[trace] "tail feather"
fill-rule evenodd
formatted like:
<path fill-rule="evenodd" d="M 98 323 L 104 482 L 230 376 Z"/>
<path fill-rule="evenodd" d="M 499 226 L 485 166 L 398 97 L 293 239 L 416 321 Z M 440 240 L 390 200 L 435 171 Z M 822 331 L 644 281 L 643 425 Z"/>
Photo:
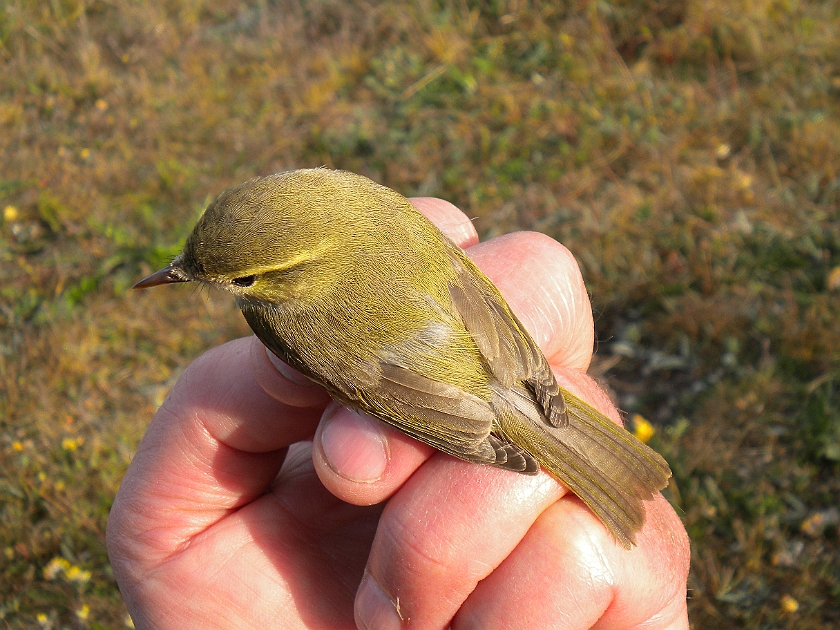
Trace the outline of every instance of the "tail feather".
<path fill-rule="evenodd" d="M 625 429 L 618 425 L 591 406 L 567 391 L 562 390 L 572 425 L 578 425 L 581 432 L 594 438 L 596 433 L 599 443 L 605 446 L 609 444 L 613 446 L 607 449 L 611 452 L 624 453 L 626 457 L 611 460 L 615 464 L 624 465 L 634 482 L 640 497 L 648 499 L 668 484 L 671 472 L 667 462 L 661 455 L 643 443 Z"/>
<path fill-rule="evenodd" d="M 561 388 L 569 419 L 568 425 L 553 428 L 541 419 L 541 408 L 526 396 L 511 394 L 511 390 L 497 391 L 503 408 L 499 414 L 502 435 L 534 456 L 546 470 L 563 483 L 591 509 L 624 547 L 629 549 L 635 542 L 635 535 L 645 522 L 645 502 L 667 485 L 671 472 L 666 461 L 658 454 L 591 406 Z"/>

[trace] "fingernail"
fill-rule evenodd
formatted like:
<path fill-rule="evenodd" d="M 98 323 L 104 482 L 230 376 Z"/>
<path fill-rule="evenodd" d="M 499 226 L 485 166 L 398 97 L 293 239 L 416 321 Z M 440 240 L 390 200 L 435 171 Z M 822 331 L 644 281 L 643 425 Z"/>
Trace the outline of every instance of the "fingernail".
<path fill-rule="evenodd" d="M 316 384 L 302 373 L 288 365 L 267 348 L 264 349 L 269 359 L 274 366 L 285 378 L 294 383 L 306 386 L 316 386 Z"/>
<path fill-rule="evenodd" d="M 340 420 L 327 421 L 321 434 L 321 448 L 327 464 L 334 472 L 344 478 L 354 482 L 371 483 L 379 480 L 385 472 L 388 461 L 388 454 L 385 441 L 378 422 L 374 419 L 335 405 L 334 409 L 328 409 L 322 421 L 329 420 L 330 416 L 337 413 L 344 414 Z"/>
<path fill-rule="evenodd" d="M 402 617 L 396 606 L 370 574 L 366 573 L 360 585 L 355 602 L 355 614 L 357 625 L 366 630 L 399 630 L 402 626 Z"/>

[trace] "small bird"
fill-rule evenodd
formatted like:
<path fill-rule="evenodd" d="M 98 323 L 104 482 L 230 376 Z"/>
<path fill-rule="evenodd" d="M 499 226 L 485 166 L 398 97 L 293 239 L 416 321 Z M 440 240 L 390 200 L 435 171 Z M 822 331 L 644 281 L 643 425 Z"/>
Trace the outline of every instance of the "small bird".
<path fill-rule="evenodd" d="M 583 500 L 624 548 L 630 548 L 645 520 L 645 502 L 666 485 L 672 472 L 661 456 L 591 406 L 559 386 L 547 360 L 494 285 L 461 250 L 398 193 L 357 174 L 321 168 L 297 170 L 253 179 L 222 192 L 206 209 L 173 263 L 134 285 L 136 289 L 192 280 L 231 291 L 247 322 L 264 345 L 284 361 L 318 383 L 342 404 L 369 414 L 419 440 L 462 460 L 534 475 L 541 466 Z"/>

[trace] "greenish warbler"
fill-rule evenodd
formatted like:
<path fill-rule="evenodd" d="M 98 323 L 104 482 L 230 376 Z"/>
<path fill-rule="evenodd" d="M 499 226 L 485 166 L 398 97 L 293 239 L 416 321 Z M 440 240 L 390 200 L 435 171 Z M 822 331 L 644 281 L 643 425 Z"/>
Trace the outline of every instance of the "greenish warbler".
<path fill-rule="evenodd" d="M 167 267 L 138 282 L 135 289 L 192 280 L 230 290 L 255 335 L 277 356 L 327 389 L 332 396 L 347 406 L 363 411 L 444 452 L 464 460 L 533 475 L 542 466 L 585 502 L 623 546 L 629 549 L 645 519 L 645 502 L 666 485 L 671 474 L 665 459 L 595 409 L 558 385 L 549 363 L 495 286 L 460 250 L 400 194 L 357 174 L 325 169 L 306 169 L 257 178 L 222 192 L 205 211 L 187 240 L 183 252 Z"/>

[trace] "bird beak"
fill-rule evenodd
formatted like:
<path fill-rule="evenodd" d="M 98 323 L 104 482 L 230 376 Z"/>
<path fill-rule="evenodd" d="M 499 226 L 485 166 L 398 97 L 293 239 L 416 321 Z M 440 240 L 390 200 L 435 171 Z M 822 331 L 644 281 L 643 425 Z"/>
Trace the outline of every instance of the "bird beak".
<path fill-rule="evenodd" d="M 152 274 L 135 284 L 132 289 L 142 289 L 167 284 L 185 282 L 189 281 L 179 269 L 170 265 Z"/>

